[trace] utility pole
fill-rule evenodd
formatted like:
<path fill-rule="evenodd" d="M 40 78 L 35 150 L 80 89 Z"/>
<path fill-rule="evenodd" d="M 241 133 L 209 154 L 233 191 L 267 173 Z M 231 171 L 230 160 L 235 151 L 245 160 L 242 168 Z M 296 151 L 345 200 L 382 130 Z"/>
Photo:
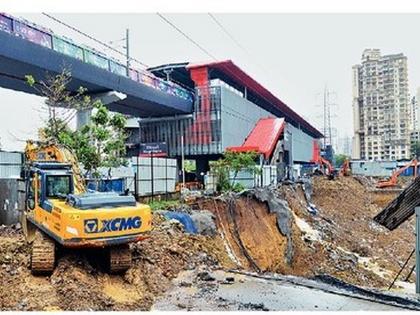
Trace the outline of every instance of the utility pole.
<path fill-rule="evenodd" d="M 126 44 L 125 46 L 126 50 L 126 72 L 128 78 L 130 74 L 129 70 L 130 68 L 130 59 L 129 42 L 129 30 L 127 27 L 126 32 L 126 38 L 125 36 Z"/>
<path fill-rule="evenodd" d="M 185 188 L 185 169 L 184 162 L 185 164 L 184 149 L 184 135 L 181 135 L 181 156 L 182 174 L 182 187 Z"/>
<path fill-rule="evenodd" d="M 337 137 L 337 130 L 332 125 L 332 118 L 336 116 L 332 113 L 332 106 L 337 105 L 330 102 L 330 95 L 335 93 L 329 91 L 326 85 L 325 85 L 323 93 L 322 110 L 322 115 L 317 116 L 320 118 L 322 117 L 322 126 L 321 128 L 324 135 L 323 142 L 323 146 L 324 150 L 328 145 L 334 146 L 332 145 L 337 142 L 332 139 Z"/>
<path fill-rule="evenodd" d="M 326 129 L 327 123 L 327 89 L 326 84 L 324 88 L 323 99 L 323 134 L 324 132 L 323 145 L 325 151 L 327 140 L 327 127 Z"/>

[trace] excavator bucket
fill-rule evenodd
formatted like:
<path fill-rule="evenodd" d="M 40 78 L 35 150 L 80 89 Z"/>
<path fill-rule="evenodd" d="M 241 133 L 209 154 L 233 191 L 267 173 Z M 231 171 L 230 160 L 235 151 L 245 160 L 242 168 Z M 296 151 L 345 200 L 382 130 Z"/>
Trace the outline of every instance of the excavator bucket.
<path fill-rule="evenodd" d="M 37 228 L 36 227 L 29 219 L 28 221 L 27 213 L 26 211 L 22 211 L 22 213 L 20 219 L 23 232 L 26 239 L 28 243 L 32 243 L 34 241 L 36 233 Z"/>

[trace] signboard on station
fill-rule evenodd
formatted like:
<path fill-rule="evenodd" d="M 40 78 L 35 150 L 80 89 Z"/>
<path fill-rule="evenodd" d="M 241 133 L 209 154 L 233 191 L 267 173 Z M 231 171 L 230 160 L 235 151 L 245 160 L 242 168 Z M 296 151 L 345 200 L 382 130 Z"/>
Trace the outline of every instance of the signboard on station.
<path fill-rule="evenodd" d="M 139 156 L 142 157 L 152 157 L 150 156 L 157 157 L 166 157 L 167 155 L 167 146 L 166 142 L 154 142 L 152 143 L 141 143 L 140 145 L 140 149 Z"/>

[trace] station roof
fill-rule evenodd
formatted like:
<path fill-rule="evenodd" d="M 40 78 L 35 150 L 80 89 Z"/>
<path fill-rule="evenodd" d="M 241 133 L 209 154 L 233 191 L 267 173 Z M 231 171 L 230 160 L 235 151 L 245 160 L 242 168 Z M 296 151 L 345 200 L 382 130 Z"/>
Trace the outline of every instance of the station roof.
<path fill-rule="evenodd" d="M 277 112 L 277 117 L 284 117 L 289 122 L 301 128 L 316 138 L 323 138 L 323 134 L 319 131 L 287 105 L 269 91 L 230 60 L 205 63 L 188 64 L 187 69 L 192 69 L 202 67 L 206 67 L 210 70 L 210 76 L 219 77 L 227 83 L 233 86 L 241 86 L 247 88 L 248 97 L 252 101 L 271 112 Z M 215 70 L 218 73 L 214 73 Z"/>

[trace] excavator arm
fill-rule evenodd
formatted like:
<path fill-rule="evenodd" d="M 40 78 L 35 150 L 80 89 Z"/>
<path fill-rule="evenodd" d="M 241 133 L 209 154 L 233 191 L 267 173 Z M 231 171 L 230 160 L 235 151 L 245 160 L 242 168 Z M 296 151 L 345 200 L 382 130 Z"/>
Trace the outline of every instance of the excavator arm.
<path fill-rule="evenodd" d="M 321 156 L 321 152 L 318 141 L 314 139 L 313 146 L 313 150 L 311 162 L 316 164 L 320 166 L 322 172 L 330 179 L 334 179 L 334 168 L 330 162 L 326 159 Z"/>
<path fill-rule="evenodd" d="M 349 176 L 350 170 L 350 163 L 349 159 L 346 159 L 342 165 L 340 169 L 339 175 L 342 176 Z"/>
<path fill-rule="evenodd" d="M 398 182 L 398 178 L 404 171 L 410 167 L 414 166 L 414 177 L 417 177 L 417 172 L 418 161 L 415 158 L 403 167 L 393 172 L 389 180 L 382 180 L 378 182 L 376 187 L 379 188 L 383 188 L 392 187 L 396 186 Z"/>
<path fill-rule="evenodd" d="M 321 157 L 320 158 L 320 164 L 321 166 L 325 166 L 325 172 L 324 172 L 326 176 L 330 179 L 334 179 L 334 168 L 330 162 L 328 160 Z"/>

